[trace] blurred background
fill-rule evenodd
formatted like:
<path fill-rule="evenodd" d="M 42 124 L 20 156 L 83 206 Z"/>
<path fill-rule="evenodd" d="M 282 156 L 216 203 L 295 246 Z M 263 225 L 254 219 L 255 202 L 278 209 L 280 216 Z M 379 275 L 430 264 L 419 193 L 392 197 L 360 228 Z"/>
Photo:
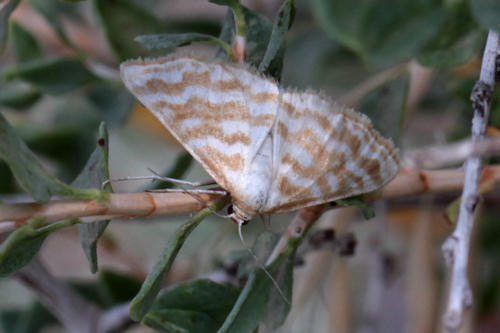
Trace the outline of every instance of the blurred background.
<path fill-rule="evenodd" d="M 148 167 L 163 174 L 177 165 L 182 167 L 179 177 L 195 181 L 209 180 L 208 176 L 196 162 L 190 162 L 182 148 L 156 120 L 120 85 L 118 68 L 120 61 L 143 54 L 162 54 L 161 50 L 148 51 L 132 39 L 139 34 L 197 32 L 219 36 L 228 8 L 201 0 L 86 1 L 26 0 L 20 2 L 10 17 L 8 42 L 0 63 L 0 110 L 52 174 L 69 183 L 80 171 L 94 148 L 98 124 L 106 120 L 110 134 L 110 174 L 112 178 L 149 174 Z M 449 143 L 469 136 L 472 113 L 469 96 L 478 74 L 486 33 L 479 16 L 482 12 L 465 1 L 416 1 L 412 2 L 297 0 L 294 23 L 287 35 L 280 85 L 319 91 L 368 115 L 383 134 L 393 138 L 402 153 L 418 148 Z M 353 233 L 357 244 L 353 255 L 344 256 L 327 249 L 308 252 L 301 266 L 295 268 L 292 310 L 279 332 L 442 332 L 442 311 L 446 303 L 448 276 L 441 250 L 442 243 L 455 227 L 444 212 L 460 193 L 447 193 L 398 198 L 372 204 L 377 217 L 365 221 L 357 208 L 349 207 L 327 211 L 314 228 L 333 228 L 338 236 Z M 76 228 L 67 228 L 48 236 L 40 253 L 41 260 L 56 277 L 105 293 L 111 277 L 141 281 L 147 274 L 172 234 L 188 215 L 150 219 L 113 220 L 99 241 L 98 254 L 100 273 L 92 274 L 80 244 Z M 463 332 L 498 332 L 500 328 L 499 296 L 500 278 L 500 243 L 496 238 L 500 233 L 498 192 L 492 192 L 482 201 L 471 250 L 470 278 L 474 294 L 474 303 L 462 328 Z M 213 272 L 243 249 L 234 224 L 213 216 L 193 232 L 183 248 L 166 280 L 168 285 Z M 0 318 L 41 316 L 31 292 L 14 279 L 1 279 L 0 284 Z M 292 215 L 283 213 L 261 221 L 257 219 L 245 228 L 244 235 L 250 245 L 263 230 L 283 232 Z M 7 166 L 0 160 L 0 198 L 4 203 L 29 200 L 16 183 Z M 249 0 L 240 2 L 272 22 L 281 4 L 273 0 Z M 212 43 L 195 43 L 184 48 L 211 59 L 218 48 Z M 142 191 L 149 182 L 121 182 L 114 185 L 115 192 Z M 489 135 L 497 135 L 500 116 L 495 93 Z M 45 332 L 63 331 L 47 319 L 36 329 Z M 129 332 L 149 332 L 150 328 L 134 327 Z"/>

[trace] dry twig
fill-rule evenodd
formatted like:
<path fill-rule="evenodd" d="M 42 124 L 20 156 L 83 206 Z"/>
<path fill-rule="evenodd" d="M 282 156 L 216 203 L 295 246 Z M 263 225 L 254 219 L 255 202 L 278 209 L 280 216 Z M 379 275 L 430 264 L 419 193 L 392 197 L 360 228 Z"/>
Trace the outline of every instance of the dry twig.
<path fill-rule="evenodd" d="M 443 245 L 443 253 L 448 264 L 452 265 L 451 278 L 451 287 L 446 312 L 444 318 L 446 330 L 450 332 L 457 332 L 461 323 L 464 310 L 472 304 L 472 294 L 467 277 L 468 259 L 471 234 L 474 222 L 475 213 L 479 197 L 478 191 L 482 167 L 481 157 L 471 156 L 465 161 L 465 173 L 464 186 L 456 229 Z M 472 139 L 474 143 L 479 145 L 483 143 L 487 125 L 493 90 L 495 83 L 496 59 L 500 51 L 499 36 L 497 32 L 490 30 L 484 52 L 480 78 L 476 84 L 471 95 L 474 112 L 472 123 Z"/>
<path fill-rule="evenodd" d="M 172 193 L 155 193 L 146 192 L 136 193 L 110 194 L 110 202 L 101 202 L 75 199 L 53 200 L 46 204 L 30 203 L 0 204 L 0 232 L 12 231 L 27 224 L 33 219 L 42 219 L 47 223 L 70 218 L 81 218 L 83 223 L 107 219 L 162 216 L 196 212 L 202 209 L 221 196 L 214 194 Z M 367 202 L 372 202 L 376 200 L 429 193 L 459 192 L 462 188 L 464 173 L 461 169 L 433 170 L 424 170 L 403 168 L 395 179 L 382 189 L 364 196 Z M 494 189 L 500 182 L 500 165 L 485 167 L 480 182 L 488 185 L 488 189 Z"/>
<path fill-rule="evenodd" d="M 500 138 L 495 137 L 491 138 L 485 138 L 479 142 L 473 139 L 468 139 L 445 145 L 437 146 L 411 151 L 407 153 L 403 156 L 403 164 L 409 167 L 430 169 L 431 168 L 440 168 L 456 164 L 461 163 L 471 156 L 478 157 L 486 157 L 500 154 Z"/>

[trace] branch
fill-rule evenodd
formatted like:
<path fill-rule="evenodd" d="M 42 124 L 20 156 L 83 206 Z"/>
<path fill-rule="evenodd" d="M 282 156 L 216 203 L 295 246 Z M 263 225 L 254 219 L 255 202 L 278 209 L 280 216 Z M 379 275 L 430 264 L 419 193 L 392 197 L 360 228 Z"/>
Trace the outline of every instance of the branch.
<path fill-rule="evenodd" d="M 476 208 L 479 201 L 479 195 L 478 191 L 482 166 L 481 157 L 471 156 L 465 161 L 465 173 L 464 186 L 456 229 L 443 245 L 442 249 L 448 265 L 452 265 L 450 291 L 447 308 L 444 317 L 445 326 L 448 332 L 457 332 L 461 323 L 464 310 L 472 304 L 472 292 L 467 278 L 468 258 L 471 234 L 473 227 Z M 490 29 L 485 49 L 479 81 L 475 85 L 471 95 L 474 112 L 472 123 L 472 140 L 476 146 L 483 143 L 487 125 L 495 79 L 495 63 L 500 49 L 498 33 Z"/>
<path fill-rule="evenodd" d="M 403 156 L 403 165 L 416 168 L 424 168 L 429 169 L 442 167 L 460 163 L 471 157 L 486 157 L 500 154 L 500 138 L 485 138 L 479 142 L 474 139 L 468 139 L 450 144 L 415 150 L 408 153 Z"/>
<path fill-rule="evenodd" d="M 27 203 L 0 204 L 0 232 L 12 231 L 27 224 L 32 219 L 43 219 L 46 223 L 73 218 L 81 218 L 82 224 L 106 219 L 131 218 L 174 215 L 197 212 L 209 205 L 221 195 L 214 194 L 172 193 L 155 193 L 146 192 L 142 193 L 111 193 L 109 202 L 69 199 L 51 201 L 47 204 Z M 377 200 L 430 193 L 443 193 L 462 191 L 464 172 L 460 169 L 432 170 L 423 170 L 407 168 L 403 168 L 395 179 L 383 188 L 377 191 L 363 196 L 367 202 L 373 202 Z M 493 189 L 500 184 L 500 165 L 485 167 L 480 182 L 488 189 Z"/>

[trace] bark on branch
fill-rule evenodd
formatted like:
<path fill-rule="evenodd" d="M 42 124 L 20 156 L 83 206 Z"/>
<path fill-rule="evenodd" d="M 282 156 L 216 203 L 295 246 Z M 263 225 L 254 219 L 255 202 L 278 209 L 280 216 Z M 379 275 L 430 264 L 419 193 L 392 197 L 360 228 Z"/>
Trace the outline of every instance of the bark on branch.
<path fill-rule="evenodd" d="M 106 219 L 162 216 L 197 212 L 208 205 L 221 196 L 213 194 L 156 193 L 138 193 L 110 194 L 110 202 L 101 202 L 69 199 L 59 200 L 54 200 L 46 204 L 26 203 L 0 204 L 0 232 L 11 231 L 24 225 L 34 218 L 43 218 L 46 223 L 73 218 L 81 218 L 83 223 Z M 433 170 L 424 170 L 403 168 L 395 179 L 386 186 L 380 190 L 364 196 L 366 201 L 371 202 L 382 199 L 429 193 L 457 192 L 462 189 L 464 173 L 461 169 Z M 500 165 L 485 167 L 480 181 L 490 189 L 495 188 L 500 182 Z"/>
<path fill-rule="evenodd" d="M 472 293 L 467 276 L 468 261 L 470 240 L 473 227 L 476 209 L 480 197 L 478 191 L 480 183 L 482 168 L 482 162 L 480 157 L 472 155 L 465 161 L 465 176 L 460 208 L 456 229 L 443 245 L 444 256 L 448 264 L 452 265 L 451 276 L 451 284 L 447 308 L 444 316 L 445 326 L 448 332 L 457 332 L 461 324 L 464 310 L 472 304 Z M 499 37 L 497 32 L 490 30 L 485 48 L 479 81 L 475 85 L 471 96 L 474 112 L 472 123 L 472 140 L 476 146 L 483 144 L 487 126 L 493 90 L 495 84 L 496 60 L 499 53 Z"/>

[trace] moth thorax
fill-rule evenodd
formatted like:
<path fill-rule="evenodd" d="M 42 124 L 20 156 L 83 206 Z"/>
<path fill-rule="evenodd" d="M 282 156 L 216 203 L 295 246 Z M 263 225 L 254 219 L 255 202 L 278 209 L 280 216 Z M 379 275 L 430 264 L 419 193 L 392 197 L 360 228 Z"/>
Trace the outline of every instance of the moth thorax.
<path fill-rule="evenodd" d="M 252 218 L 255 214 L 254 213 L 250 213 L 239 205 L 235 203 L 233 203 L 233 212 L 231 215 L 231 217 L 236 223 L 241 224 L 245 224 L 252 219 Z"/>

